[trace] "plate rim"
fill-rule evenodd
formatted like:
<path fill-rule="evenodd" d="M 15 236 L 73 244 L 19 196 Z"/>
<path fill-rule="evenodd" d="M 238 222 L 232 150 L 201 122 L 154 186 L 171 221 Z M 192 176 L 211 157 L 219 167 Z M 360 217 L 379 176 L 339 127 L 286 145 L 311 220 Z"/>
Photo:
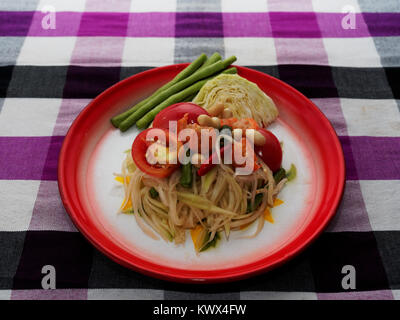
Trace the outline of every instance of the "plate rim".
<path fill-rule="evenodd" d="M 188 283 L 212 283 L 234 281 L 243 279 L 274 269 L 303 251 L 322 233 L 336 213 L 344 192 L 346 170 L 343 149 L 337 134 L 329 120 L 313 102 L 292 86 L 270 75 L 251 68 L 233 65 L 240 70 L 258 74 L 259 77 L 266 77 L 282 86 L 293 94 L 298 95 L 307 101 L 319 115 L 325 126 L 333 136 L 335 142 L 331 146 L 337 153 L 339 160 L 337 171 L 340 183 L 333 199 L 333 203 L 326 212 L 323 221 L 298 245 L 294 249 L 269 263 L 262 262 L 271 256 L 265 257 L 250 263 L 224 269 L 208 270 L 184 270 L 172 267 L 166 267 L 145 259 L 137 257 L 137 261 L 131 261 L 112 251 L 93 236 L 83 222 L 79 220 L 68 195 L 64 168 L 67 161 L 68 147 L 71 143 L 75 128 L 78 127 L 79 123 L 99 100 L 114 93 L 118 88 L 127 84 L 134 79 L 139 79 L 158 72 L 173 69 L 179 70 L 188 65 L 188 63 L 182 63 L 152 68 L 131 76 L 116 83 L 102 92 L 88 103 L 73 121 L 66 134 L 60 152 L 58 162 L 58 177 L 57 181 L 60 195 L 63 205 L 78 231 L 83 234 L 90 243 L 109 258 L 123 266 L 150 276 L 164 280 Z M 304 232 L 303 230 L 298 237 Z"/>

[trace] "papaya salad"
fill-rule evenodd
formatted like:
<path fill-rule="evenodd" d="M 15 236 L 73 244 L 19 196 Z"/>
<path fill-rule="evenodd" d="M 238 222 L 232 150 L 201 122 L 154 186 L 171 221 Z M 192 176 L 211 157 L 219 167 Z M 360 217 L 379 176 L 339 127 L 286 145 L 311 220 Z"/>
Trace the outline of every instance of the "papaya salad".
<path fill-rule="evenodd" d="M 202 55 L 170 81 L 149 97 L 123 113 L 111 119 L 112 124 L 124 131 L 135 124 L 141 129 L 148 127 L 136 136 L 122 163 L 121 172 L 115 174 L 115 179 L 123 184 L 124 198 L 119 213 L 133 214 L 138 225 L 144 233 L 155 240 L 162 239 L 179 244 L 185 243 L 187 236 L 191 235 L 196 253 L 215 246 L 223 236 L 228 240 L 232 232 L 243 230 L 255 223 L 256 227 L 253 233 L 242 238 L 256 237 L 263 229 L 265 221 L 273 222 L 270 209 L 283 202 L 277 197 L 285 184 L 296 176 L 296 168 L 293 164 L 287 172 L 282 166 L 282 144 L 273 133 L 266 128 L 277 119 L 279 113 L 273 101 L 255 84 L 238 75 L 234 67 L 226 68 L 237 58 L 232 58 L 222 61 L 219 54 L 215 53 L 209 58 Z"/>

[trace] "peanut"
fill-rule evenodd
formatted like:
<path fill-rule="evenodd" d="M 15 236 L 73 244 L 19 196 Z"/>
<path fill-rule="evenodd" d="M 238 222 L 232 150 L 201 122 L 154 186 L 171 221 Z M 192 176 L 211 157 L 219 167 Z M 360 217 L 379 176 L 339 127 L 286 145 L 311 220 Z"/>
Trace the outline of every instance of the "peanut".
<path fill-rule="evenodd" d="M 197 119 L 198 124 L 202 126 L 206 126 L 215 128 L 219 129 L 221 125 L 220 124 L 220 119 L 216 117 L 211 117 L 207 115 L 202 114 L 204 115 L 199 115 Z"/>
<path fill-rule="evenodd" d="M 203 114 L 201 115 L 199 115 L 197 119 L 198 124 L 202 126 L 210 126 L 212 122 L 211 117 L 207 115 Z"/>
<path fill-rule="evenodd" d="M 212 117 L 211 119 L 213 123 L 212 127 L 217 128 L 215 129 L 219 129 L 221 126 L 221 122 L 219 118 L 217 117 Z"/>
<path fill-rule="evenodd" d="M 233 113 L 232 112 L 229 108 L 225 108 L 222 113 L 222 118 L 224 118 L 224 119 L 233 117 Z"/>
<path fill-rule="evenodd" d="M 246 132 L 246 136 L 248 139 L 253 141 L 254 145 L 259 146 L 261 146 L 265 144 L 266 143 L 266 139 L 265 138 L 261 133 L 256 130 L 252 129 L 247 129 Z"/>

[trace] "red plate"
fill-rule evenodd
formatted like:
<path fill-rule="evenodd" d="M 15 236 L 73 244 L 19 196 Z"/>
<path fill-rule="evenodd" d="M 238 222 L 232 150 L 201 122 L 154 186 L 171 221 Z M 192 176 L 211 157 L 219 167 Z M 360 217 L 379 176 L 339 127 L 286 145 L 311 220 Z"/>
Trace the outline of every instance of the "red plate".
<path fill-rule="evenodd" d="M 342 149 L 335 132 L 328 120 L 312 102 L 292 87 L 273 77 L 248 68 L 237 67 L 240 75 L 255 83 L 275 101 L 280 112 L 280 119 L 295 131 L 305 145 L 313 163 L 315 189 L 313 193 L 312 204 L 307 213 L 310 218 L 305 222 L 300 231 L 288 238 L 283 245 L 270 254 L 222 268 L 179 268 L 161 263 L 156 259 L 147 258 L 133 252 L 119 242 L 113 234 L 95 219 L 96 211 L 88 209 L 91 201 L 86 190 L 86 179 L 88 179 L 88 160 L 101 140 L 108 134 L 114 130 L 109 121 L 112 116 L 120 112 L 136 101 L 140 100 L 177 74 L 187 64 L 181 64 L 152 69 L 123 80 L 105 91 L 96 98 L 81 112 L 72 125 L 64 141 L 59 158 L 58 175 L 59 190 L 65 207 L 75 225 L 95 247 L 120 264 L 124 266 L 158 278 L 182 282 L 218 282 L 242 279 L 258 273 L 266 271 L 287 261 L 302 250 L 321 233 L 335 213 L 343 192 L 345 177 L 345 169 Z"/>

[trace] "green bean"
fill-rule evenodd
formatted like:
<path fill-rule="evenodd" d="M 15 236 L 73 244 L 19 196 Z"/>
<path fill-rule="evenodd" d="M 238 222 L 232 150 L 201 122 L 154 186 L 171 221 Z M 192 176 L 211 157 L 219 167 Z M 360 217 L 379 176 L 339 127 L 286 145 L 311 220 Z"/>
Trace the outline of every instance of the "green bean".
<path fill-rule="evenodd" d="M 212 58 L 208 59 L 207 58 L 206 54 L 202 53 L 202 54 L 183 70 L 172 80 L 161 87 L 157 90 L 151 95 L 147 98 L 141 101 L 128 110 L 116 116 L 111 119 L 111 123 L 116 127 L 138 109 L 149 101 L 155 96 L 164 90 L 165 90 L 172 86 L 178 82 L 188 77 L 201 67 L 202 67 Z"/>
<path fill-rule="evenodd" d="M 192 102 L 197 95 L 197 92 L 193 94 L 192 95 L 184 99 L 184 101 L 188 102 Z"/>
<path fill-rule="evenodd" d="M 176 83 L 190 76 L 203 66 L 203 65 L 207 60 L 207 55 L 203 53 L 200 56 L 184 69 L 172 80 Z M 163 89 L 164 90 L 168 88 L 174 84 L 174 83 Z"/>
<path fill-rule="evenodd" d="M 149 101 L 153 96 L 159 92 L 156 91 L 149 97 L 141 101 L 128 110 L 122 113 L 111 118 L 111 122 L 115 128 L 118 128 L 119 124 L 121 123 L 130 115 L 136 110 Z"/>
<path fill-rule="evenodd" d="M 198 70 L 204 69 L 206 67 L 222 59 L 221 55 L 217 52 L 215 52 L 210 56 Z M 185 99 L 184 100 L 184 101 L 191 102 L 196 97 L 197 93 L 196 91 L 196 93 L 189 97 Z"/>
<path fill-rule="evenodd" d="M 201 70 L 210 65 L 211 65 L 216 62 L 223 59 L 222 58 L 221 55 L 217 52 L 215 52 L 208 58 L 198 70 Z"/>
<path fill-rule="evenodd" d="M 123 131 L 126 131 L 130 127 L 138 120 L 142 117 L 153 108 L 164 100 L 168 98 L 172 95 L 182 90 L 197 81 L 208 76 L 217 71 L 224 69 L 224 63 L 221 61 L 219 61 L 203 69 L 196 72 L 187 78 L 175 84 L 171 87 L 163 91 L 154 97 L 149 101 L 138 109 L 120 124 L 119 128 Z"/>
<path fill-rule="evenodd" d="M 248 202 L 247 213 L 253 212 L 254 211 L 260 206 L 263 196 L 263 194 L 261 193 L 259 193 L 255 195 L 254 203 L 255 204 L 251 205 L 251 201 L 249 199 Z"/>
<path fill-rule="evenodd" d="M 178 93 L 191 85 L 195 82 L 210 76 L 226 68 L 237 59 L 233 56 L 223 61 L 218 61 L 213 64 L 208 66 L 201 70 L 196 71 L 190 76 L 178 82 L 172 86 L 156 95 L 146 103 L 139 108 L 121 123 L 119 127 L 121 131 L 125 131 L 128 129 L 147 113 L 156 106 L 175 94 Z"/>
<path fill-rule="evenodd" d="M 224 65 L 224 69 L 231 65 L 231 64 L 237 60 L 236 56 L 232 56 L 222 61 L 223 65 Z"/>
<path fill-rule="evenodd" d="M 154 118 L 156 114 L 165 108 L 173 104 L 185 101 L 188 97 L 192 96 L 194 92 L 198 92 L 201 88 L 208 80 L 205 79 L 197 82 L 189 87 L 173 95 L 168 98 L 151 110 L 140 119 L 136 123 L 137 127 L 140 129 L 148 128 L 147 127 Z M 125 128 L 120 127 L 121 131 L 124 131 Z M 120 124 L 123 125 L 124 123 Z"/>
<path fill-rule="evenodd" d="M 221 55 L 220 55 L 217 51 L 210 56 L 198 70 L 204 69 L 206 67 L 222 59 Z M 196 93 L 191 96 L 185 99 L 185 101 L 191 102 L 195 97 L 198 94 Z"/>
<path fill-rule="evenodd" d="M 282 167 L 274 173 L 273 176 L 275 180 L 275 183 L 278 184 L 282 179 L 286 178 L 286 170 Z"/>
<path fill-rule="evenodd" d="M 206 67 L 222 59 L 221 55 L 217 52 L 216 52 L 211 55 L 198 70 L 204 69 Z M 183 100 L 186 101 L 191 102 L 195 97 L 197 95 L 197 91 L 196 93 L 189 97 Z"/>
<path fill-rule="evenodd" d="M 190 188 L 192 185 L 193 176 L 192 171 L 192 165 L 189 161 L 187 164 L 182 165 L 181 177 L 180 178 L 180 183 L 183 187 Z"/>
<path fill-rule="evenodd" d="M 215 75 L 199 81 L 195 83 L 183 90 L 171 96 L 158 105 L 145 115 L 139 120 L 138 120 L 136 124 L 138 128 L 142 129 L 146 128 L 158 113 L 165 108 L 175 103 L 183 101 L 188 97 L 198 92 L 207 81 L 213 78 L 219 74 Z M 233 74 L 237 73 L 237 68 L 229 68 L 220 73 L 227 74 Z"/>

